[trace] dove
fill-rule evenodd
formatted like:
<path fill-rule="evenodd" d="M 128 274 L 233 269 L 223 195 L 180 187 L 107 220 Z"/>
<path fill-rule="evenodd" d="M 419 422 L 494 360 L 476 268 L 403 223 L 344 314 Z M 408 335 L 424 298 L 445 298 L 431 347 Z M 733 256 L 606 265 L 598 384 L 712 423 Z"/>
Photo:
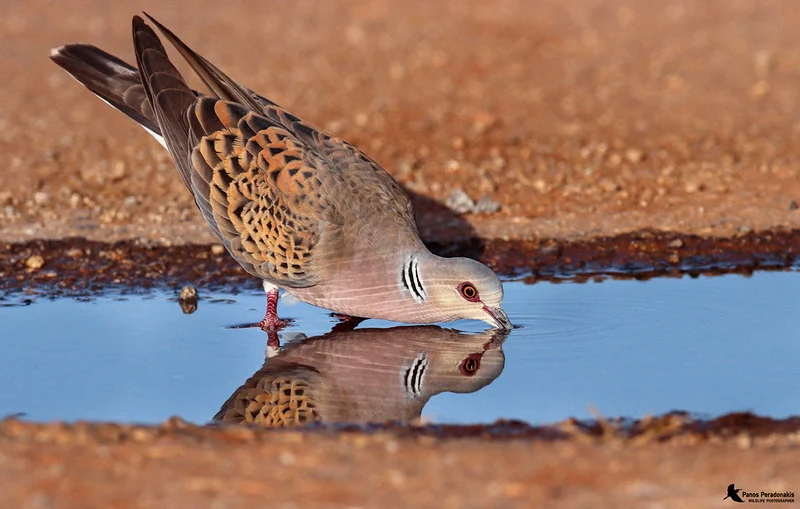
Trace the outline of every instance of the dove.
<path fill-rule="evenodd" d="M 502 307 L 503 287 L 497 275 L 487 266 L 468 258 L 445 258 L 432 254 L 421 241 L 410 200 L 400 186 L 381 166 L 348 142 L 309 123 L 241 85 L 183 43 L 174 33 L 145 14 L 209 89 L 207 95 L 191 89 L 171 61 L 156 32 L 139 16 L 133 16 L 133 39 L 136 67 L 89 44 L 71 44 L 51 50 L 51 59 L 102 100 L 134 120 L 166 148 L 206 222 L 232 256 L 250 274 L 262 280 L 268 307 L 263 321 L 253 325 L 276 330 L 287 324 L 276 313 L 280 289 L 300 300 L 341 315 L 422 324 L 467 319 L 480 319 L 499 329 L 512 327 Z"/>
<path fill-rule="evenodd" d="M 505 360 L 502 345 L 509 332 L 493 328 L 478 334 L 466 334 L 436 326 L 406 326 L 386 329 L 369 328 L 335 332 L 287 344 L 275 356 L 267 358 L 260 369 L 232 394 L 214 417 L 214 421 L 225 423 L 247 423 L 262 427 L 282 427 L 297 426 L 315 422 L 342 422 L 357 423 L 393 421 L 407 423 L 418 422 L 423 408 L 431 397 L 442 392 L 471 393 L 493 382 L 503 371 Z"/>

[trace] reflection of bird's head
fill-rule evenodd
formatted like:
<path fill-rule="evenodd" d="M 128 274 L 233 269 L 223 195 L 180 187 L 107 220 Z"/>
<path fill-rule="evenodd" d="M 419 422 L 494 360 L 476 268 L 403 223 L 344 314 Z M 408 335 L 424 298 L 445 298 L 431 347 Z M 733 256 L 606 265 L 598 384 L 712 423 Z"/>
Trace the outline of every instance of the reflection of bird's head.
<path fill-rule="evenodd" d="M 498 331 L 488 331 L 477 335 L 455 334 L 438 343 L 428 345 L 412 359 L 408 359 L 402 371 L 403 385 L 410 395 L 428 398 L 442 392 L 469 393 L 481 389 L 497 378 L 504 368 L 505 356 L 501 348 L 502 340 L 497 339 L 506 335 Z"/>
<path fill-rule="evenodd" d="M 251 422 L 264 426 L 298 425 L 308 421 L 359 422 L 411 421 L 419 417 L 423 407 L 432 396 L 442 392 L 473 392 L 491 383 L 503 370 L 505 358 L 501 348 L 508 331 L 491 330 L 478 334 L 466 334 L 434 326 L 420 326 L 385 329 L 364 329 L 336 332 L 291 343 L 266 360 L 263 367 L 241 386 L 222 407 L 214 419 L 232 422 Z"/>

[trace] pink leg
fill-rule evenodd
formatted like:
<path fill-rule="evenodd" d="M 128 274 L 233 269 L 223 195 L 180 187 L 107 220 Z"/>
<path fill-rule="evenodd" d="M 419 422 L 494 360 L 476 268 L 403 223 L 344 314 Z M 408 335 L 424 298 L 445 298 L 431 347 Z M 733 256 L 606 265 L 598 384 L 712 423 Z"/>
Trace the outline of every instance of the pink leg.
<path fill-rule="evenodd" d="M 253 327 L 260 327 L 263 331 L 280 330 L 286 326 L 288 322 L 279 318 L 277 312 L 279 292 L 278 288 L 271 288 L 266 291 L 267 303 L 265 318 L 260 322 L 253 324 Z"/>
<path fill-rule="evenodd" d="M 283 320 L 278 317 L 277 310 L 279 295 L 279 288 L 267 282 L 264 282 L 263 284 L 267 300 L 266 312 L 263 320 L 256 323 L 245 325 L 236 325 L 231 328 L 253 328 L 257 327 L 267 332 L 280 330 L 289 324 L 292 320 Z"/>

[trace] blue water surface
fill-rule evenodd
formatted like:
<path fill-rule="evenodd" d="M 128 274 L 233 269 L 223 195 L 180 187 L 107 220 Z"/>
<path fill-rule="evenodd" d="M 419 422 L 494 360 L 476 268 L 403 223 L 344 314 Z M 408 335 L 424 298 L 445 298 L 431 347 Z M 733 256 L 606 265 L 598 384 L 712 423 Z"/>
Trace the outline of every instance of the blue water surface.
<path fill-rule="evenodd" d="M 778 418 L 800 414 L 800 275 L 796 272 L 760 272 L 748 277 L 737 275 L 571 283 L 506 283 L 505 309 L 518 328 L 504 341 L 505 369 L 491 385 L 471 394 L 444 393 L 433 397 L 423 411 L 424 419 L 439 423 L 489 423 L 499 419 L 520 419 L 535 424 L 596 415 L 634 417 L 683 410 L 708 418 L 734 411 L 750 411 Z M 70 299 L 37 299 L 29 306 L 13 306 L 22 299 L 9 295 L 0 309 L 0 416 L 20 413 L 30 420 L 80 419 L 151 423 L 176 415 L 201 424 L 209 421 L 225 400 L 264 363 L 266 335 L 258 329 L 232 329 L 228 326 L 259 320 L 264 311 L 264 297 L 254 287 L 239 295 L 201 293 L 198 311 L 184 315 L 172 293 L 154 292 L 146 295 L 96 297 L 87 302 Z M 335 322 L 325 311 L 300 303 L 289 305 L 281 301 L 281 315 L 296 319 L 286 334 L 314 336 L 326 333 Z M 444 325 L 472 333 L 486 329 L 483 322 L 462 321 Z M 370 319 L 358 327 L 392 327 L 393 323 Z"/>

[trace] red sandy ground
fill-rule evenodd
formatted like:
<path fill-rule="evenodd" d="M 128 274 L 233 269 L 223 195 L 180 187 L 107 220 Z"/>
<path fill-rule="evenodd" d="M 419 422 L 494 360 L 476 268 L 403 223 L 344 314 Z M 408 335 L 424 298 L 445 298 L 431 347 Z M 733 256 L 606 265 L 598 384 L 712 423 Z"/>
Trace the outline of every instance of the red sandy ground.
<path fill-rule="evenodd" d="M 143 8 L 236 78 L 311 122 L 332 130 L 364 149 L 411 190 L 442 202 L 458 187 L 476 199 L 486 194 L 504 207 L 498 214 L 468 218 L 482 236 L 579 238 L 651 227 L 725 237 L 739 231 L 800 227 L 800 164 L 800 4 L 781 0 L 708 2 L 682 1 L 646 2 L 617 0 L 416 2 L 412 6 L 400 1 L 266 3 L 226 2 L 224 9 L 215 2 L 31 2 L 8 5 L 0 23 L 3 107 L 0 116 L 0 148 L 6 157 L 4 186 L 0 190 L 0 241 L 81 235 L 100 240 L 138 238 L 171 243 L 213 241 L 163 149 L 132 122 L 89 94 L 46 58 L 50 48 L 70 42 L 90 42 L 131 61 L 130 16 Z"/>
<path fill-rule="evenodd" d="M 749 431 L 705 436 L 693 432 L 661 442 L 659 429 L 670 423 L 652 423 L 653 432 L 630 440 L 616 438 L 613 433 L 593 438 L 579 433 L 562 442 L 533 438 L 514 439 L 409 437 L 386 432 L 377 434 L 251 430 L 247 428 L 203 429 L 176 421 L 159 428 L 110 425 L 32 425 L 9 421 L 0 424 L 0 491 L 5 507 L 223 508 L 254 507 L 290 508 L 389 507 L 553 507 L 574 508 L 597 507 L 727 507 L 732 502 L 722 500 L 731 481 L 748 491 L 796 491 L 800 472 L 798 427 L 753 438 Z"/>

